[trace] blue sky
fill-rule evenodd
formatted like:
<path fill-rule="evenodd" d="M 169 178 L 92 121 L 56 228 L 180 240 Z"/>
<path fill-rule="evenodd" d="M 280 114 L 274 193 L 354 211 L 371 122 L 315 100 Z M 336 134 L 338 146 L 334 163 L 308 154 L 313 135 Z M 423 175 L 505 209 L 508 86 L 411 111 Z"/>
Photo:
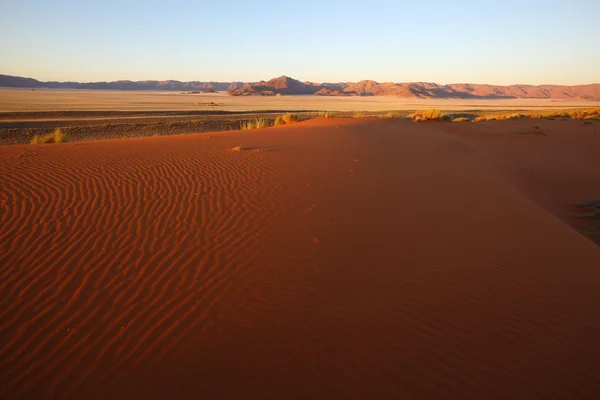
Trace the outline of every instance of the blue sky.
<path fill-rule="evenodd" d="M 43 80 L 67 80 L 84 81 L 165 79 L 215 81 L 253 81 L 286 75 L 302 80 L 327 82 L 372 79 L 382 82 L 426 81 L 439 83 L 542 84 L 571 84 L 600 83 L 600 39 L 600 0 L 442 1 L 367 1 L 307 0 L 300 2 L 233 0 L 188 1 L 84 0 L 0 0 L 0 73 L 31 77 Z"/>

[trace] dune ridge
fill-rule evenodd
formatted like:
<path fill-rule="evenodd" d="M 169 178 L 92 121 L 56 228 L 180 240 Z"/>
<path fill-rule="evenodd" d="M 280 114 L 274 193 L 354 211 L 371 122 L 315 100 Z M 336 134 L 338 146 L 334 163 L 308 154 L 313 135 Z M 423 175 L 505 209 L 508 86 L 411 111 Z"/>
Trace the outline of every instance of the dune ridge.
<path fill-rule="evenodd" d="M 309 397 L 354 398 L 598 398 L 600 390 L 594 374 L 600 367 L 600 321 L 598 317 L 600 248 L 572 228 L 579 222 L 568 218 L 569 204 L 600 196 L 600 162 L 593 151 L 600 143 L 592 128 L 573 121 L 540 121 L 545 136 L 516 134 L 528 121 L 501 121 L 478 124 L 415 124 L 408 121 L 329 118 L 247 132 L 236 132 L 0 148 L 0 325 L 3 338 L 0 349 L 0 397 L 146 398 L 256 398 Z M 237 145 L 250 151 L 232 151 Z"/>

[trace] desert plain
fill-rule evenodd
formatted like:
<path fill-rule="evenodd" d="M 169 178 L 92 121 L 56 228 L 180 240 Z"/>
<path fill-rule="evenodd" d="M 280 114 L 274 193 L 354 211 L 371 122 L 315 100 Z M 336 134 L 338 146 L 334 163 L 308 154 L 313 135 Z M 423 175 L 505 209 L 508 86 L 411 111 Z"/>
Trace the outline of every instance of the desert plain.
<path fill-rule="evenodd" d="M 562 109 L 595 105 L 570 101 L 482 100 L 401 101 L 387 98 L 242 97 L 150 93 L 2 90 L 0 94 L 0 124 L 7 138 L 14 131 L 65 126 L 132 125 L 127 119 L 156 123 L 202 118 L 202 124 L 223 118 L 214 111 L 232 112 L 229 119 L 283 111 L 366 111 L 362 118 L 318 117 L 292 124 L 252 130 L 185 131 L 178 134 L 47 144 L 15 144 L 0 147 L 0 398 L 261 398 L 594 399 L 600 398 L 600 315 L 600 248 L 597 243 L 600 190 L 600 121 L 565 118 L 467 122 L 441 122 L 369 117 L 368 112 L 429 108 L 458 111 Z"/>

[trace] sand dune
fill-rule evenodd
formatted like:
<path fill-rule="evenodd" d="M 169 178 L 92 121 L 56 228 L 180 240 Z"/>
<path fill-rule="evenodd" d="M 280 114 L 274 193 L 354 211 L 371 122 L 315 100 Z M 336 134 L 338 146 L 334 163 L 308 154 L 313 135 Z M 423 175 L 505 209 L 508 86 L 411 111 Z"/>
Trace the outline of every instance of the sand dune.
<path fill-rule="evenodd" d="M 600 248 L 572 228 L 570 204 L 600 197 L 600 134 L 578 121 L 539 121 L 540 129 L 530 132 L 532 121 L 502 121 L 473 124 L 357 119 L 319 119 L 264 130 L 0 148 L 0 383 L 0 398 L 335 398 L 498 399 L 599 398 L 600 390 L 595 374 L 600 368 Z"/>

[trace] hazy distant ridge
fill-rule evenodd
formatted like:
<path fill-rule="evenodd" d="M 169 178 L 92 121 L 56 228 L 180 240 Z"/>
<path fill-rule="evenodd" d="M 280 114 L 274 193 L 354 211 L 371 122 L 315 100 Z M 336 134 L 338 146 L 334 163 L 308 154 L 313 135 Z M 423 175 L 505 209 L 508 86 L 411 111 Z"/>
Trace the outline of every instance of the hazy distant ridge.
<path fill-rule="evenodd" d="M 206 90 L 211 88 L 216 91 L 228 91 L 236 88 L 238 84 L 234 82 L 200 82 L 198 81 L 184 82 L 174 80 L 160 81 L 130 81 L 126 80 L 107 82 L 92 82 L 88 83 L 72 82 L 43 82 L 36 79 L 5 75 L 0 75 L 0 87 L 31 88 L 53 88 L 76 89 L 85 89 L 92 90 L 96 89 L 113 90 L 196 90 Z"/>
<path fill-rule="evenodd" d="M 0 75 L 0 87 L 43 88 L 126 90 L 166 90 L 203 91 L 211 89 L 217 91 L 228 91 L 230 95 L 238 96 L 255 95 L 270 96 L 279 94 L 284 95 L 299 94 L 329 96 L 390 96 L 406 98 L 457 98 L 504 99 L 525 98 L 548 99 L 575 99 L 600 100 L 600 84 L 568 86 L 554 85 L 514 85 L 504 86 L 480 84 L 458 84 L 442 85 L 424 82 L 394 83 L 388 82 L 384 83 L 368 80 L 352 83 L 324 83 L 302 82 L 286 76 L 253 83 L 233 82 L 205 82 L 197 81 L 183 82 L 174 80 L 160 81 L 123 81 L 83 83 L 77 82 L 43 82 L 35 79 L 4 75 Z"/>

